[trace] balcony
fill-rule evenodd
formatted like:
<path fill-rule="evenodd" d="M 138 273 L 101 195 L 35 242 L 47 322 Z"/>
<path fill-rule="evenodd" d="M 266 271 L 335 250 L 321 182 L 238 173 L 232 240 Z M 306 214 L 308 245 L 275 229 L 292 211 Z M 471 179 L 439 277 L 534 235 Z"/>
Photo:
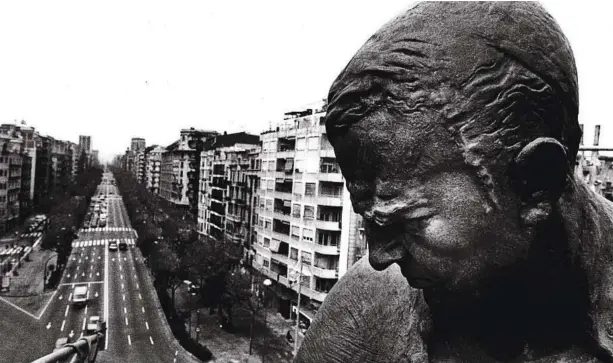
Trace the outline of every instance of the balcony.
<path fill-rule="evenodd" d="M 342 205 L 342 195 L 333 195 L 321 194 L 316 198 L 317 204 L 321 205 L 341 207 Z"/>
<path fill-rule="evenodd" d="M 280 209 L 275 209 L 274 212 L 274 217 L 280 220 L 291 222 L 291 214 L 288 212 L 284 212 Z"/>
<path fill-rule="evenodd" d="M 312 299 L 322 302 L 324 301 L 327 295 L 327 293 L 317 291 L 307 287 L 302 286 L 300 291 L 302 295 L 304 295 Z M 293 290 L 297 292 L 298 292 L 298 287 L 296 283 L 286 285 L 289 287 Z"/>
<path fill-rule="evenodd" d="M 336 221 L 331 221 L 315 220 L 315 227 L 319 229 L 326 230 L 340 231 L 341 229 L 340 222 Z"/>
<path fill-rule="evenodd" d="M 227 214 L 226 216 L 227 220 L 237 223 L 242 223 L 243 221 L 243 220 L 240 215 L 231 214 Z"/>
<path fill-rule="evenodd" d="M 336 156 L 334 150 L 335 149 L 320 149 L 320 157 L 328 157 L 335 158 Z"/>
<path fill-rule="evenodd" d="M 340 255 L 340 247 L 338 246 L 326 245 L 322 245 L 314 242 L 313 246 L 313 250 L 318 253 L 326 255 Z"/>
<path fill-rule="evenodd" d="M 333 279 L 338 278 L 338 271 L 333 269 L 324 268 L 313 266 L 311 266 L 310 269 L 314 276 L 321 277 L 319 278 Z"/>
<path fill-rule="evenodd" d="M 274 231 L 272 231 L 272 237 L 273 237 L 281 241 L 289 241 L 290 239 L 290 235 Z"/>
<path fill-rule="evenodd" d="M 279 158 L 284 158 L 293 157 L 295 153 L 295 150 L 285 150 L 283 151 L 278 151 L 276 155 L 278 159 Z"/>
<path fill-rule="evenodd" d="M 343 177 L 341 173 L 319 173 L 318 176 L 318 180 L 322 181 L 331 182 L 336 182 L 341 183 L 344 181 Z"/>

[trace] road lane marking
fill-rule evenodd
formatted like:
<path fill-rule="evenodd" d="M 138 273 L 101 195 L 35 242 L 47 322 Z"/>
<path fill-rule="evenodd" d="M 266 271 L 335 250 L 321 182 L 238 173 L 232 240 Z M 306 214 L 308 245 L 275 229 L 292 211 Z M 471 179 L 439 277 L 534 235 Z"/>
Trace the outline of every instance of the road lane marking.
<path fill-rule="evenodd" d="M 178 352 L 178 350 L 175 351 L 175 356 L 177 356 Z"/>
<path fill-rule="evenodd" d="M 68 299 L 68 301 L 71 301 L 72 297 L 72 293 L 70 293 Z"/>
<path fill-rule="evenodd" d="M 128 320 L 126 316 L 125 321 L 126 326 L 128 326 Z"/>
<path fill-rule="evenodd" d="M 105 350 L 108 350 L 108 343 L 110 339 L 109 326 L 110 326 L 109 321 L 109 304 L 108 281 L 108 249 L 104 248 L 105 254 L 104 277 L 104 312 L 105 320 L 107 323 L 107 329 L 105 343 Z"/>
<path fill-rule="evenodd" d="M 65 313 L 65 317 L 68 315 L 69 307 L 71 305 L 67 305 L 66 308 Z"/>
<path fill-rule="evenodd" d="M 145 322 L 147 330 L 149 330 L 149 326 L 147 321 Z"/>
<path fill-rule="evenodd" d="M 142 299 L 142 297 L 140 293 L 139 294 L 139 299 L 143 300 Z"/>
<path fill-rule="evenodd" d="M 131 346 L 131 340 L 130 335 L 127 335 L 129 345 Z"/>
<path fill-rule="evenodd" d="M 49 322 L 46 327 L 48 331 L 49 328 L 50 330 L 51 324 L 52 326 L 51 322 Z"/>
<path fill-rule="evenodd" d="M 84 314 L 87 315 L 87 311 L 88 307 L 86 304 Z"/>
<path fill-rule="evenodd" d="M 124 309 L 124 314 L 128 315 L 127 314 L 127 310 L 126 307 L 122 308 Z"/>
<path fill-rule="evenodd" d="M 139 288 L 139 284 L 137 282 L 136 287 Z"/>
<path fill-rule="evenodd" d="M 86 318 L 84 317 L 83 319 L 82 330 L 85 330 L 86 322 Z"/>
<path fill-rule="evenodd" d="M 60 294 L 59 299 L 60 300 L 62 300 L 62 296 Z"/>
<path fill-rule="evenodd" d="M 149 336 L 150 341 L 152 345 L 154 344 L 153 340 L 151 336 Z"/>
<path fill-rule="evenodd" d="M 124 288 L 124 284 L 122 282 L 121 287 L 123 290 Z"/>
<path fill-rule="evenodd" d="M 142 312 L 145 313 L 145 310 L 143 306 L 142 308 Z"/>
<path fill-rule="evenodd" d="M 64 319 L 61 326 L 61 331 L 65 330 L 64 329 L 66 320 Z"/>

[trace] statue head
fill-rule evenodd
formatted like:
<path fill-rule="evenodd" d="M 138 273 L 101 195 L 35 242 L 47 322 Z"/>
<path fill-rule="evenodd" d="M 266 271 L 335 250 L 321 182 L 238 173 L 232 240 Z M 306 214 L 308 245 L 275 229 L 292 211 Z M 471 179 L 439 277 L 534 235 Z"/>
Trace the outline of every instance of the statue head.
<path fill-rule="evenodd" d="M 385 25 L 365 43 L 334 82 L 330 90 L 326 129 L 349 190 L 354 210 L 365 218 L 369 249 L 369 261 L 373 268 L 381 270 L 396 262 L 411 285 L 420 288 L 443 288 L 453 290 L 470 290 L 488 278 L 513 266 L 527 257 L 543 227 L 555 212 L 557 200 L 572 187 L 572 171 L 581 135 L 578 119 L 578 89 L 575 62 L 567 40 L 553 18 L 537 3 L 436 2 L 419 4 Z"/>

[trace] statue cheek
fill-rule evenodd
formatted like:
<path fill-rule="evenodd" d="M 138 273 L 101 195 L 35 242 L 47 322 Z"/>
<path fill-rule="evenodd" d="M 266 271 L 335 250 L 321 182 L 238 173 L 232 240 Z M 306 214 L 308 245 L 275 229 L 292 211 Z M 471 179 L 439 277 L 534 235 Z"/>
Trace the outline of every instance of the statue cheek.
<path fill-rule="evenodd" d="M 448 220 L 440 216 L 435 216 L 427 221 L 427 223 L 424 227 L 423 232 L 425 241 L 432 246 L 438 249 L 454 249 L 458 248 L 469 247 L 467 241 L 461 237 L 460 230 Z"/>

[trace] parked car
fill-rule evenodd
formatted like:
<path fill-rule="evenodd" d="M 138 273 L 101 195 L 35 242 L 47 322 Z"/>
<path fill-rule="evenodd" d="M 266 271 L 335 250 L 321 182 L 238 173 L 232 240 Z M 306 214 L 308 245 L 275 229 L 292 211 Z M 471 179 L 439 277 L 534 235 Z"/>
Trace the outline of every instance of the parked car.
<path fill-rule="evenodd" d="M 92 334 L 98 330 L 100 329 L 101 325 L 100 316 L 91 316 L 88 321 L 87 326 L 86 333 L 88 334 Z"/>

